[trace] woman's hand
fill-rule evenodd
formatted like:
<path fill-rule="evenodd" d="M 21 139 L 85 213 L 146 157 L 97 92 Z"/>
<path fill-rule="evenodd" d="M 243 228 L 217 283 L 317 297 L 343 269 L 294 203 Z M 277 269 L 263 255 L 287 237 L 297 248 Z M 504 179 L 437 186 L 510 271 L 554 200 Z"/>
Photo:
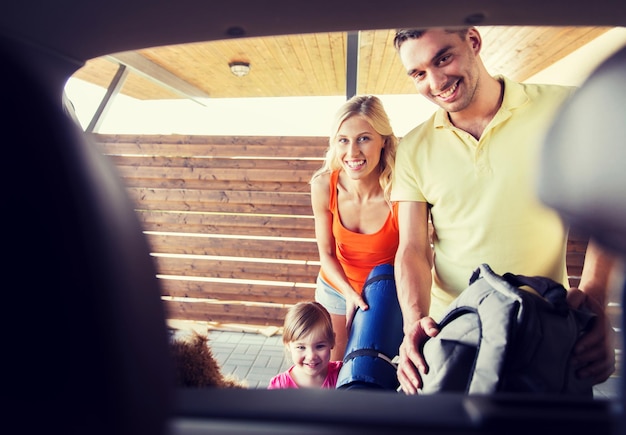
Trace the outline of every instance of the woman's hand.
<path fill-rule="evenodd" d="M 358 308 L 364 311 L 370 308 L 361 295 L 353 291 L 348 295 L 346 295 L 346 329 L 349 335 L 354 317 Z"/>

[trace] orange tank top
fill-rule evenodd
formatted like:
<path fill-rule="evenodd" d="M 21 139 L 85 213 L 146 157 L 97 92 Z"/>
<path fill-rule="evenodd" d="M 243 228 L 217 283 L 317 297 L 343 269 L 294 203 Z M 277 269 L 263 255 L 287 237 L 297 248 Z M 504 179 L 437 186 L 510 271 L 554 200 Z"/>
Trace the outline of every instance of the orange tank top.
<path fill-rule="evenodd" d="M 399 234 L 397 216 L 397 203 L 393 203 L 393 215 L 390 210 L 388 217 L 381 229 L 374 234 L 364 234 L 351 231 L 347 229 L 342 225 L 338 210 L 337 195 L 337 186 L 339 171 L 333 171 L 330 176 L 330 193 L 329 208 L 332 214 L 332 230 L 335 240 L 335 247 L 336 255 L 351 285 L 360 294 L 365 281 L 370 272 L 376 265 L 385 264 L 393 264 L 399 241 Z M 338 288 L 326 277 L 323 268 L 320 272 L 322 279 L 335 288 Z"/>

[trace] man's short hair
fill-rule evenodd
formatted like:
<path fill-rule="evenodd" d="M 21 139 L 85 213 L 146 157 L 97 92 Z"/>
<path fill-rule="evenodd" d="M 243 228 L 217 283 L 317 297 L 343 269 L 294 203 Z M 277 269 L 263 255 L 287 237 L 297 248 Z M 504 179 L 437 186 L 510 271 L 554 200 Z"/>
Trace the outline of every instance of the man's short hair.
<path fill-rule="evenodd" d="M 397 29 L 394 39 L 394 47 L 399 50 L 401 46 L 406 40 L 411 39 L 419 39 L 430 29 L 426 28 L 422 29 Z M 467 26 L 463 28 L 447 28 L 443 30 L 448 33 L 457 33 L 461 38 L 465 38 L 469 29 Z"/>

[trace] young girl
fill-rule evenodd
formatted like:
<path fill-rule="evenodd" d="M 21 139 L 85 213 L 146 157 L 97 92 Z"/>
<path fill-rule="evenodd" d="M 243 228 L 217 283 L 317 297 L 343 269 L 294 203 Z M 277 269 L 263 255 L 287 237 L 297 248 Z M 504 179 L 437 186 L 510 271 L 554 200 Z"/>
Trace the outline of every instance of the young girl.
<path fill-rule="evenodd" d="M 285 316 L 283 335 L 283 342 L 294 364 L 288 370 L 273 377 L 267 389 L 301 388 L 322 388 L 335 389 L 339 371 L 342 365 L 342 361 L 330 361 L 330 355 L 335 343 L 335 338 L 330 315 L 322 305 L 316 302 L 300 302 L 291 307 Z"/>
<path fill-rule="evenodd" d="M 331 356 L 331 360 L 343 360 L 350 324 L 357 308 L 368 309 L 368 305 L 361 296 L 362 288 L 366 279 L 373 267 L 382 264 L 393 264 L 399 240 L 397 213 L 397 204 L 392 205 L 390 201 L 395 156 L 398 140 L 394 134 L 388 117 L 380 100 L 376 96 L 364 95 L 351 98 L 339 108 L 330 137 L 329 146 L 323 166 L 313 176 L 311 182 L 311 197 L 315 223 L 315 229 L 321 265 L 314 299 L 320 303 L 330 312 L 336 337 L 336 346 Z"/>

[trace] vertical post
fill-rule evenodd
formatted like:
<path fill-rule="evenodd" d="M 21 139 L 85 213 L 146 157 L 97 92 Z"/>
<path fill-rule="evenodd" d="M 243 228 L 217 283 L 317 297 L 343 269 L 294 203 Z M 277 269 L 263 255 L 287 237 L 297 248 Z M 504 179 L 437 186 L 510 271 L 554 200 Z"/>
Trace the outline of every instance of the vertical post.
<path fill-rule="evenodd" d="M 349 99 L 354 96 L 357 92 L 358 67 L 359 37 L 359 32 L 348 32 L 347 39 L 347 51 L 346 49 L 347 57 L 346 61 L 347 66 L 346 71 L 346 99 Z"/>

